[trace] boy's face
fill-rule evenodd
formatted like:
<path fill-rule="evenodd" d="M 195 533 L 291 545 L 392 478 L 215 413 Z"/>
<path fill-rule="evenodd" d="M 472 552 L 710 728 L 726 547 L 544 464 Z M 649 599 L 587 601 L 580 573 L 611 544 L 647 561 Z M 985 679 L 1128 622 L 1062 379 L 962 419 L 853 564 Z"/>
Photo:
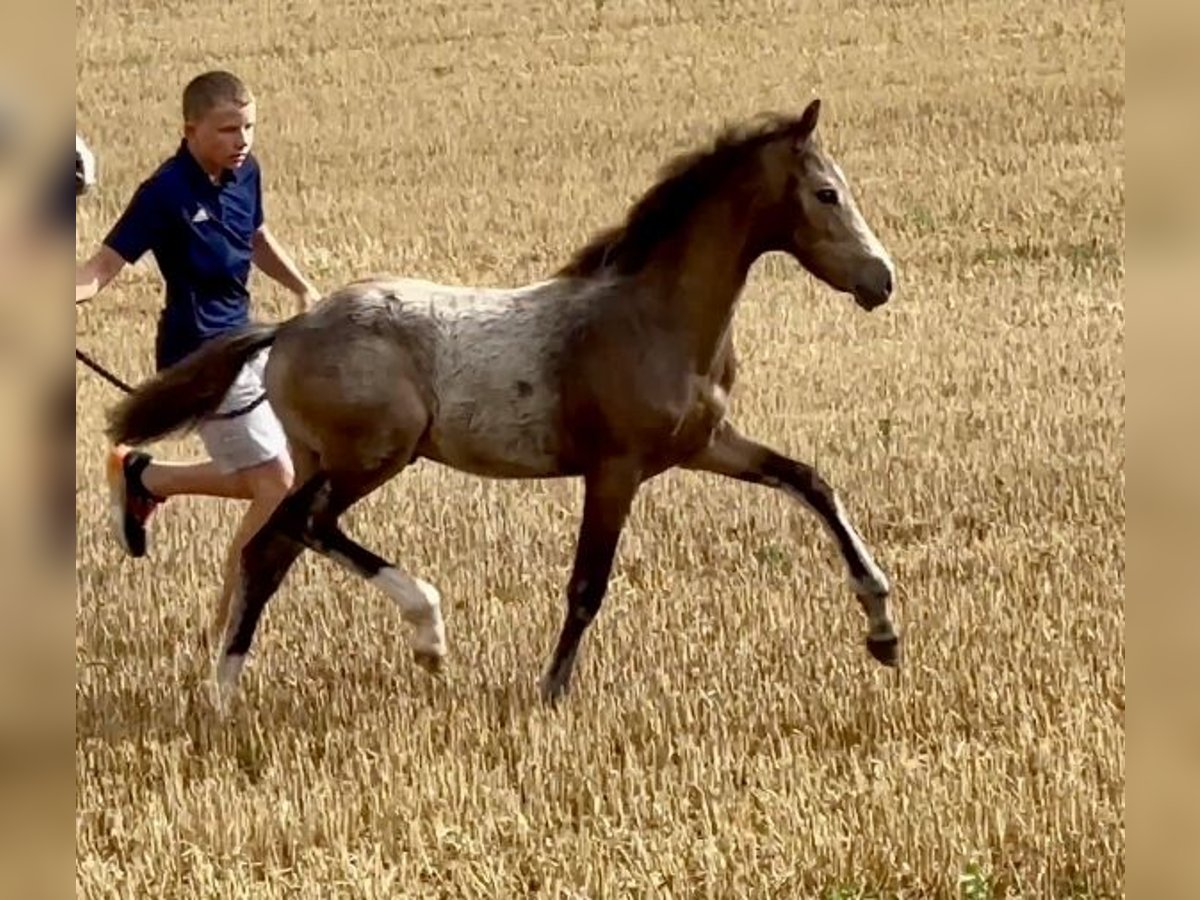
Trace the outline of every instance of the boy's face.
<path fill-rule="evenodd" d="M 221 103 L 211 109 L 201 119 L 185 124 L 185 133 L 189 146 L 199 162 L 210 174 L 216 175 L 223 169 L 236 169 L 244 162 L 251 149 L 253 142 L 256 112 L 256 104 L 252 99 L 248 104 L 240 106 L 232 102 Z"/>

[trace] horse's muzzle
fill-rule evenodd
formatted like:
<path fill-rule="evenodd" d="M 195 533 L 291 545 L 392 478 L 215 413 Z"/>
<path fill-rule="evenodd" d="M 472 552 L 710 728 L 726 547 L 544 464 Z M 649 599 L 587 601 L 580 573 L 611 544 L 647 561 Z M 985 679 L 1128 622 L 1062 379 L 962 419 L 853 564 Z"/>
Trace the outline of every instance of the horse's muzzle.
<path fill-rule="evenodd" d="M 868 311 L 872 310 L 886 303 L 892 294 L 894 285 L 891 270 L 885 264 L 880 264 L 877 271 L 873 272 L 858 283 L 855 287 L 853 292 L 855 299 L 859 306 Z"/>

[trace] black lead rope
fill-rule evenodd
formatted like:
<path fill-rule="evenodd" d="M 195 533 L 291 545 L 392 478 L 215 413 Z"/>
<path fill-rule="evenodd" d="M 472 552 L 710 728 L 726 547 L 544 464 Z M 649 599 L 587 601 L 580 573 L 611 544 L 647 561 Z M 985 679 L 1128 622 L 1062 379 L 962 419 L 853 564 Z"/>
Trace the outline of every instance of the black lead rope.
<path fill-rule="evenodd" d="M 83 351 L 76 347 L 76 358 L 92 369 L 112 384 L 126 393 L 133 393 L 134 388 L 94 360 Z"/>
<path fill-rule="evenodd" d="M 134 393 L 134 388 L 81 350 L 76 347 L 76 358 L 82 362 L 114 386 L 126 393 Z M 257 407 L 267 399 L 265 391 L 242 407 L 227 412 L 210 414 L 207 418 L 219 420 L 229 420 L 245 415 Z"/>
<path fill-rule="evenodd" d="M 82 362 L 110 383 L 126 393 L 134 393 L 134 388 L 77 347 L 75 352 L 77 360 Z M 83 300 L 75 303 L 76 307 L 91 301 Z"/>
<path fill-rule="evenodd" d="M 135 390 L 132 386 L 103 366 L 77 347 L 76 352 L 76 358 L 82 362 L 110 383 L 127 394 L 132 394 Z M 253 400 L 241 407 L 227 412 L 209 414 L 208 419 L 227 420 L 237 418 L 250 412 L 267 399 L 265 391 Z M 90 301 L 76 301 L 76 307 Z"/>

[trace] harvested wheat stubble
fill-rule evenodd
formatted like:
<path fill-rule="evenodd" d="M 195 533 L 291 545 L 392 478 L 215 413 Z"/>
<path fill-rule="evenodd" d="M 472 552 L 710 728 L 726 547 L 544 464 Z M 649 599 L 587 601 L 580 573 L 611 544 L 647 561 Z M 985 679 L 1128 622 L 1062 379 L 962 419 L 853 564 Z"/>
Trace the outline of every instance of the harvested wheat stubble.
<path fill-rule="evenodd" d="M 556 637 L 582 493 L 577 483 L 492 483 L 421 465 L 352 510 L 346 528 L 442 589 L 452 658 L 440 683 L 413 668 L 398 615 L 367 587 L 321 560 L 304 558 L 268 610 L 244 681 L 245 705 L 227 726 L 208 715 L 194 642 L 218 584 L 220 558 L 239 511 L 232 502 L 186 499 L 156 516 L 148 560 L 124 560 L 104 528 L 101 424 L 113 388 L 78 371 L 79 579 L 77 726 L 77 889 L 86 897 L 959 897 L 959 877 L 995 897 L 1121 897 L 1124 871 L 1123 215 L 1124 18 L 1116 2 L 769 3 L 524 3 L 521 16 L 496 4 L 292 3 L 287 17 L 253 1 L 233 15 L 206 0 L 183 7 L 97 3 L 82 12 L 77 47 L 79 126 L 100 159 L 103 183 L 79 208 L 79 254 L 91 251 L 136 185 L 176 145 L 178 94 L 188 77 L 214 64 L 237 69 L 256 90 L 269 220 L 322 288 L 368 272 L 397 271 L 451 281 L 510 284 L 541 278 L 595 230 L 616 220 L 669 157 L 708 137 L 723 121 L 823 98 L 822 129 L 900 270 L 897 297 L 869 317 L 780 258 L 753 270 L 736 326 L 742 364 L 731 413 L 748 432 L 820 468 L 840 492 L 895 586 L 898 621 L 908 640 L 902 671 L 881 670 L 861 648 L 861 614 L 845 591 L 839 559 L 817 521 L 778 494 L 677 472 L 644 490 L 622 543 L 612 589 L 583 649 L 573 696 L 556 714 L 542 709 L 534 687 Z M 149 260 L 79 317 L 80 341 L 128 379 L 148 375 L 159 286 Z M 262 316 L 282 316 L 287 298 L 255 275 Z M 192 438 L 156 448 L 170 459 L 201 452 Z"/>

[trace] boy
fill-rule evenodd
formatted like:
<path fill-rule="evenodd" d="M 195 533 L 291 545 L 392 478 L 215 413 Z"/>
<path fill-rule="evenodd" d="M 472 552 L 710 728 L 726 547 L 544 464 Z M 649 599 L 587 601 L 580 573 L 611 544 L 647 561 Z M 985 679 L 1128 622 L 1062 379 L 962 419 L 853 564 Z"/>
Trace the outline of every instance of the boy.
<path fill-rule="evenodd" d="M 249 321 L 249 297 L 246 286 L 252 264 L 296 295 L 301 312 L 320 297 L 314 287 L 303 277 L 264 224 L 260 168 L 251 153 L 257 104 L 241 80 L 227 71 L 209 71 L 194 78 L 183 91 L 184 136 L 176 153 L 143 182 L 97 252 L 77 272 L 76 303 L 94 297 L 128 264 L 136 262 L 147 250 L 153 253 L 165 282 L 165 306 L 160 315 L 156 343 L 156 366 L 159 371 L 179 361 L 209 339 Z M 228 552 L 224 585 L 209 635 L 218 647 L 233 584 L 237 576 L 241 550 L 291 488 L 293 473 L 285 434 L 267 402 L 261 402 L 266 350 L 248 362 L 226 396 L 217 417 L 202 424 L 198 432 L 211 460 L 189 464 L 157 462 L 147 453 L 121 446 L 111 449 L 107 464 L 113 522 L 118 540 L 132 557 L 145 555 L 145 524 L 154 509 L 172 495 L 197 495 L 251 500 Z"/>

